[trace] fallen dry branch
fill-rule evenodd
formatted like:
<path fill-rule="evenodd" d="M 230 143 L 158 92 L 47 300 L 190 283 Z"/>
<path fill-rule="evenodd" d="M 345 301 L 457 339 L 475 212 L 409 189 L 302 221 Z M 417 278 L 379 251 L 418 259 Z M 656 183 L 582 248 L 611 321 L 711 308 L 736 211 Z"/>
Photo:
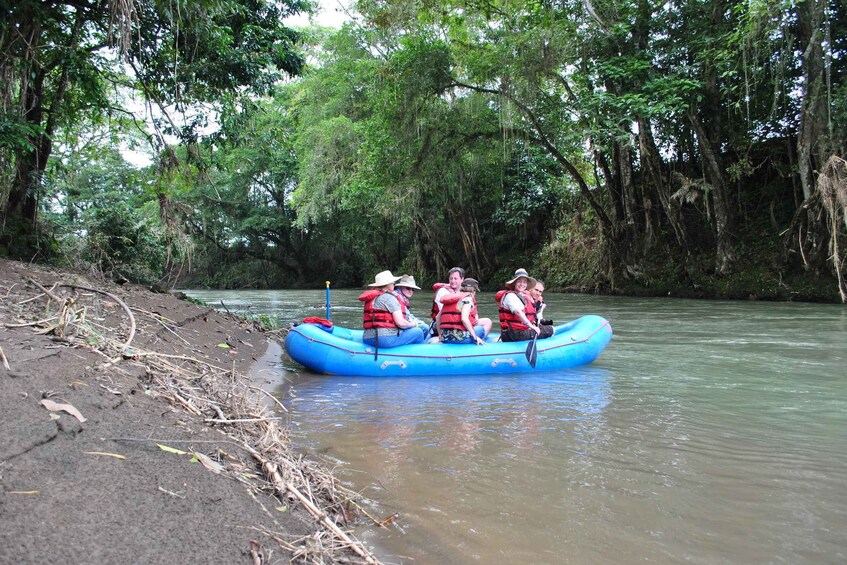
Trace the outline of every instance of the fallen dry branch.
<path fill-rule="evenodd" d="M 242 418 L 236 419 L 218 418 L 216 419 L 212 418 L 208 418 L 203 421 L 210 423 L 237 424 L 236 423 L 264 422 L 275 420 L 280 420 L 280 417 L 263 417 L 259 418 Z"/>
<path fill-rule="evenodd" d="M 165 321 L 166 318 L 158 314 L 137 308 L 133 307 L 131 310 L 144 314 L 148 316 L 152 319 L 158 322 L 163 328 L 173 335 L 179 339 L 186 345 L 190 346 L 190 343 L 172 329 L 170 327 Z"/>
<path fill-rule="evenodd" d="M 59 286 L 75 289 L 85 290 L 91 292 L 102 293 L 118 303 L 123 309 L 127 315 L 130 321 L 130 326 L 129 335 L 125 343 L 121 346 L 120 351 L 122 353 L 129 347 L 135 335 L 136 329 L 136 323 L 135 318 L 130 309 L 124 301 L 112 293 L 99 289 L 75 285 L 63 284 Z"/>
<path fill-rule="evenodd" d="M 42 326 L 54 320 L 57 320 L 57 316 L 51 316 L 51 317 L 35 321 L 28 322 L 22 323 L 4 323 L 4 326 L 8 328 L 26 327 L 37 326 Z"/>
<path fill-rule="evenodd" d="M 62 303 L 63 299 L 54 294 L 53 292 L 58 284 L 55 284 L 49 289 L 46 288 L 39 283 L 33 279 L 29 278 L 27 281 L 42 290 L 43 294 L 48 296 L 52 300 L 58 303 Z M 41 297 L 43 295 L 39 295 L 32 298 L 31 301 Z"/>
<path fill-rule="evenodd" d="M 353 551 L 366 560 L 367 563 L 374 564 L 378 562 L 375 559 L 360 543 L 353 540 L 342 530 L 322 511 L 317 507 L 292 484 L 284 481 L 279 473 L 276 465 L 254 452 L 253 455 L 261 464 L 266 473 L 271 477 L 276 488 L 280 493 L 289 492 L 295 495 L 308 511 L 338 537 L 348 544 Z"/>
<path fill-rule="evenodd" d="M 1 346 L 0 348 L 0 360 L 7 371 L 11 371 L 11 367 L 7 358 Z"/>
<path fill-rule="evenodd" d="M 252 386 L 247 387 L 251 390 L 259 392 L 263 394 L 273 402 L 274 402 L 277 407 L 284 412 L 288 412 L 287 408 L 274 396 L 268 392 L 258 387 Z"/>

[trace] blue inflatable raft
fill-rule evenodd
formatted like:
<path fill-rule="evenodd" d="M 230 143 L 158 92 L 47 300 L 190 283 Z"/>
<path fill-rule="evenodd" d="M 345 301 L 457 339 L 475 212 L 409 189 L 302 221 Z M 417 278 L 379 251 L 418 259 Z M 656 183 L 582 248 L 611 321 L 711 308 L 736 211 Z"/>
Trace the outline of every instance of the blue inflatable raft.
<path fill-rule="evenodd" d="M 503 374 L 557 370 L 592 363 L 612 339 L 612 330 L 608 320 L 596 315 L 587 315 L 570 322 L 557 325 L 554 337 L 537 341 L 537 360 L 534 369 L 530 364 L 526 354 L 528 342 L 499 342 L 499 334 L 493 333 L 488 337 L 486 345 L 414 344 L 375 351 L 373 347 L 362 342 L 362 330 L 352 330 L 337 326 L 328 329 L 318 324 L 304 323 L 291 328 L 285 340 L 285 349 L 291 358 L 311 371 L 323 374 L 357 376 L 414 376 Z"/>

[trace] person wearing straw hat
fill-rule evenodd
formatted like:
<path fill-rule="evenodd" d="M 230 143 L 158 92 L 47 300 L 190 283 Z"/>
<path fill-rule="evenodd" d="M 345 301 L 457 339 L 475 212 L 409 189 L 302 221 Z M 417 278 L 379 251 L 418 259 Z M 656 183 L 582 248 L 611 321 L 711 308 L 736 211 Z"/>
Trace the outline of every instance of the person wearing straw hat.
<path fill-rule="evenodd" d="M 525 269 L 519 269 L 515 271 L 514 277 L 505 283 L 506 288 L 495 295 L 495 299 L 499 305 L 499 316 L 501 331 L 501 339 L 508 342 L 532 340 L 537 334 L 538 339 L 550 338 L 554 333 L 554 326 L 540 325 L 537 316 L 534 300 L 527 292 L 536 285 L 536 279 L 530 277 Z"/>
<path fill-rule="evenodd" d="M 373 283 L 369 284 L 370 289 L 358 297 L 364 303 L 363 322 L 363 343 L 381 348 L 390 348 L 408 344 L 421 343 L 425 341 L 424 331 L 415 324 L 406 319 L 403 308 L 393 292 L 396 283 L 401 277 L 394 276 L 390 271 L 386 270 L 377 274 Z"/>
<path fill-rule="evenodd" d="M 421 290 L 416 284 L 414 276 L 403 274 L 395 284 L 393 292 L 403 310 L 405 318 L 410 322 L 415 324 L 424 331 L 425 337 L 427 337 L 429 332 L 429 325 L 417 318 L 412 312 L 410 306 L 410 302 L 415 290 Z"/>
<path fill-rule="evenodd" d="M 487 318 L 478 318 L 476 299 L 476 293 L 479 289 L 479 282 L 472 278 L 464 278 L 459 292 L 444 297 L 442 301 L 443 305 L 440 315 L 441 341 L 446 344 L 470 344 L 485 345 L 485 340 L 492 326 L 492 321 Z"/>

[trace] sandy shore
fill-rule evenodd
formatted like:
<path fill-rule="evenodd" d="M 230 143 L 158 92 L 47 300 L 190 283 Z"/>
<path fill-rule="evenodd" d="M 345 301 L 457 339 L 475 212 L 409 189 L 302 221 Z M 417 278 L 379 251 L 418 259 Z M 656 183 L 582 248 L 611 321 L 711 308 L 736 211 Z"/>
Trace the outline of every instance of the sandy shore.
<path fill-rule="evenodd" d="M 0 502 L 0 563 L 299 563 L 376 562 L 370 551 L 346 535 L 351 510 L 347 492 L 323 469 L 293 452 L 288 441 L 284 409 L 247 376 L 254 363 L 266 353 L 269 337 L 250 322 L 135 285 L 117 285 L 94 277 L 0 259 Z"/>

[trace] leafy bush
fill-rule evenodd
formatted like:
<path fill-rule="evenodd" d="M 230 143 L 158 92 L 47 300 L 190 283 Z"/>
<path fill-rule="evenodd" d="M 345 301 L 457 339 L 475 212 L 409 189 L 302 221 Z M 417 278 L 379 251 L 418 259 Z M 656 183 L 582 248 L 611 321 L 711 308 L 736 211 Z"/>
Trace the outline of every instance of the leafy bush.
<path fill-rule="evenodd" d="M 134 282 L 149 283 L 159 280 L 162 275 L 166 246 L 153 222 L 144 218 L 139 212 L 121 203 L 114 203 L 109 206 L 88 211 L 89 228 L 81 250 L 83 259 L 102 272 L 112 272 L 116 275 L 121 275 Z"/>

